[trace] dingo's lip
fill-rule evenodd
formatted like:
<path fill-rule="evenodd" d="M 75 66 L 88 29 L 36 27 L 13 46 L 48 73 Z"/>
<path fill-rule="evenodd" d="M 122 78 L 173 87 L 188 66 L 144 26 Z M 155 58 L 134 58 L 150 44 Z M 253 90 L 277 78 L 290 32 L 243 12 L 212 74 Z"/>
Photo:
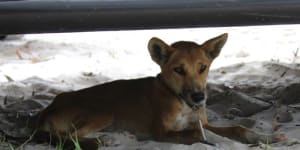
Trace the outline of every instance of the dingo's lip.
<path fill-rule="evenodd" d="M 205 101 L 201 101 L 200 103 L 192 104 L 191 107 L 194 111 L 198 110 L 205 105 Z"/>

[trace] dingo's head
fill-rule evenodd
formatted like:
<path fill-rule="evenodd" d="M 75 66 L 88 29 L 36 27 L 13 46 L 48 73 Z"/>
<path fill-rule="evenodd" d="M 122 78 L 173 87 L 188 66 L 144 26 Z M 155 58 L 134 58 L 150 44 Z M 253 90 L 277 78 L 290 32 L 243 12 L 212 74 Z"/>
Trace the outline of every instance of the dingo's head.
<path fill-rule="evenodd" d="M 161 40 L 157 38 L 153 38 L 149 41 L 148 48 L 151 55 L 152 60 L 156 62 L 160 66 L 161 70 L 160 76 L 164 83 L 187 104 L 194 109 L 197 109 L 205 104 L 206 98 L 206 81 L 208 74 L 209 69 L 212 62 L 219 54 L 223 46 L 226 42 L 227 38 L 227 33 L 226 33 L 219 36 L 209 40 L 200 45 L 193 42 L 180 41 L 175 43 L 170 46 Z"/>

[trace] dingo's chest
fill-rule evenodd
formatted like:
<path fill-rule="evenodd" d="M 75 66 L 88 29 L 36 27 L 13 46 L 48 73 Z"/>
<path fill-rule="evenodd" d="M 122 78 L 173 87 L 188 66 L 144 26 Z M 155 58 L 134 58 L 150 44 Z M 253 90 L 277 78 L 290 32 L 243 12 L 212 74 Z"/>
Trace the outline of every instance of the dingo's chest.
<path fill-rule="evenodd" d="M 199 111 L 194 111 L 187 105 L 185 103 L 180 113 L 177 114 L 173 123 L 171 126 L 171 127 L 173 130 L 174 131 L 182 131 L 182 130 L 190 128 L 191 124 L 191 123 L 196 122 L 200 119 L 200 115 Z"/>

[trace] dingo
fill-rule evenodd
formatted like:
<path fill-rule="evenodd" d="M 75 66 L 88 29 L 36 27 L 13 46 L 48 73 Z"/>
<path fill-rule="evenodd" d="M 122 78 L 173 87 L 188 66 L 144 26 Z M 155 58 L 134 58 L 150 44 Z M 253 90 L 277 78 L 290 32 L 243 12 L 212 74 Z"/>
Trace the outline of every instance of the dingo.
<path fill-rule="evenodd" d="M 161 72 L 155 77 L 127 80 L 119 80 L 76 91 L 59 94 L 49 106 L 39 114 L 36 129 L 41 132 L 53 133 L 66 138 L 71 138 L 77 136 L 80 142 L 84 141 L 86 135 L 94 132 L 106 130 L 126 130 L 136 135 L 138 139 L 153 139 L 158 141 L 190 144 L 201 141 L 201 135 L 199 121 L 200 118 L 204 127 L 218 134 L 241 141 L 253 143 L 259 140 L 269 140 L 269 142 L 278 140 L 280 136 L 269 135 L 268 137 L 256 133 L 244 127 L 239 126 L 231 127 L 215 127 L 208 124 L 205 107 L 207 97 L 206 90 L 207 78 L 210 66 L 213 61 L 219 54 L 227 39 L 227 34 L 223 34 L 199 45 L 193 42 L 182 41 L 169 45 L 157 38 L 152 38 L 149 42 L 148 47 L 152 60 L 160 66 Z M 83 143 L 82 147 L 88 149 L 96 149 L 98 145 L 94 146 Z M 71 135 L 70 137 L 66 137 L 66 135 Z"/>

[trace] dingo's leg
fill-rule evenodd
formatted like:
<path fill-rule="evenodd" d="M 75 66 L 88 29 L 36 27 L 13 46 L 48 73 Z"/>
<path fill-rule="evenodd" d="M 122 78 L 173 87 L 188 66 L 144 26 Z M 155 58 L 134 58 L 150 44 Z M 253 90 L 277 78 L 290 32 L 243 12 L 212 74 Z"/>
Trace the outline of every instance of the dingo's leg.
<path fill-rule="evenodd" d="M 113 115 L 108 113 L 100 113 L 96 114 L 89 114 L 89 116 L 85 116 L 84 121 L 81 122 L 77 127 L 77 129 L 75 129 L 77 136 L 82 137 L 83 137 L 91 133 L 95 133 L 96 132 L 104 129 L 112 124 L 113 120 Z M 75 134 L 75 132 L 72 133 Z"/>
<path fill-rule="evenodd" d="M 165 142 L 177 143 L 190 144 L 191 144 L 202 141 L 203 140 L 201 135 L 200 126 L 199 128 L 199 123 L 192 123 L 189 128 L 185 130 L 181 131 L 168 131 L 164 129 L 160 129 L 160 131 L 157 131 L 158 135 L 156 135 L 157 140 Z"/>
<path fill-rule="evenodd" d="M 224 127 L 215 127 L 207 124 L 203 127 L 217 134 L 245 143 L 256 143 L 260 142 L 267 143 L 273 143 L 285 140 L 286 139 L 284 135 L 284 134 L 279 133 L 269 134 L 258 133 L 251 130 L 242 126 Z"/>

